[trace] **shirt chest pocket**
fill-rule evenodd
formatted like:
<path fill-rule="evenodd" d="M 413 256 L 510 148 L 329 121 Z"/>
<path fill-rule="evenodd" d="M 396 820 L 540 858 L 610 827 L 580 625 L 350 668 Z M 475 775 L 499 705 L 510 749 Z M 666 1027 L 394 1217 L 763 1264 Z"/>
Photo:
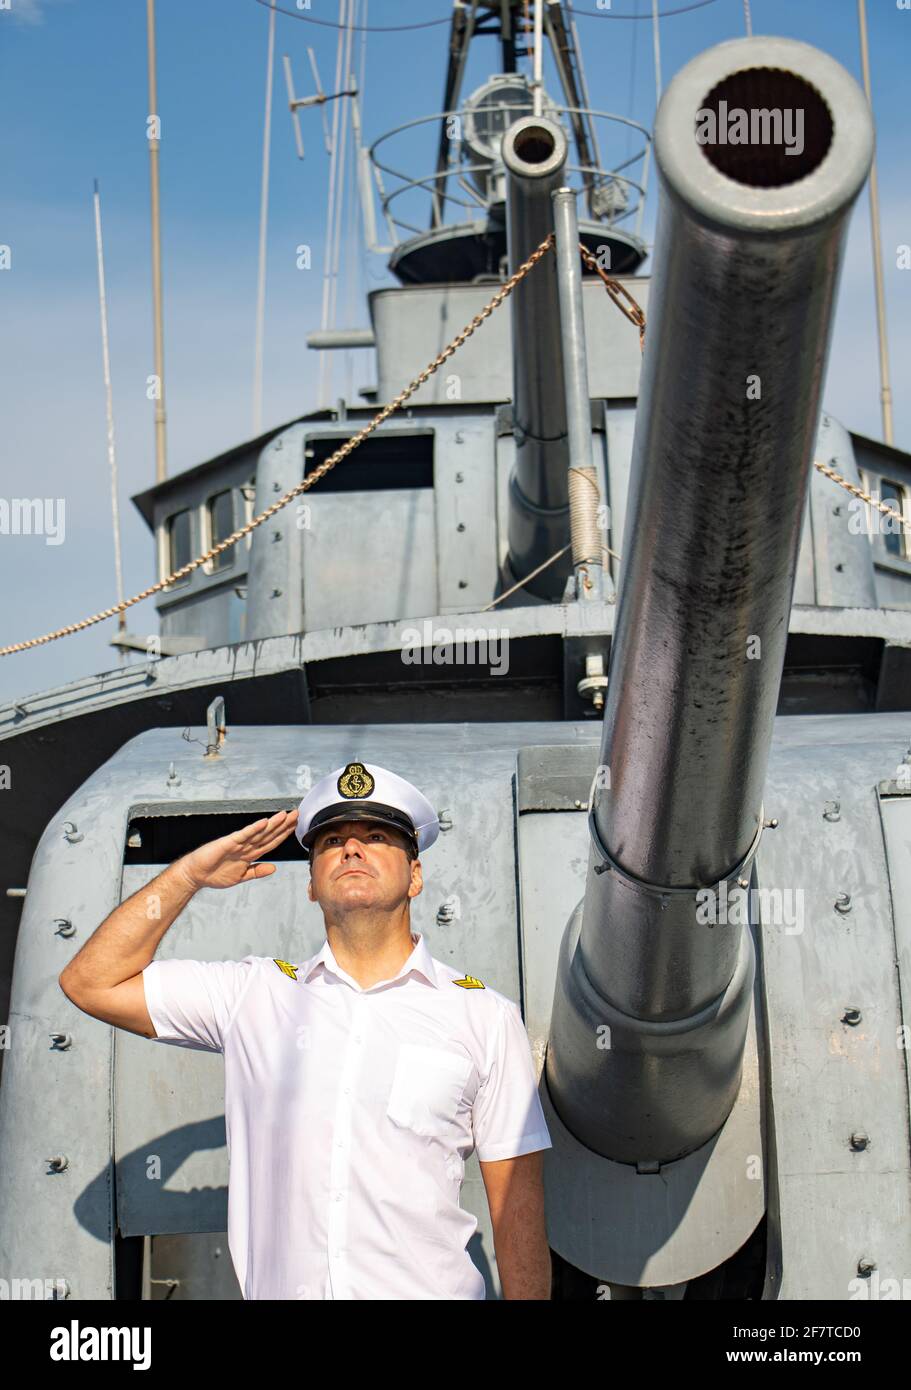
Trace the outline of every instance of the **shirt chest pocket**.
<path fill-rule="evenodd" d="M 450 1132 L 457 1115 L 459 1103 L 472 1070 L 471 1059 L 447 1050 L 421 1045 L 404 1044 L 400 1046 L 386 1110 L 387 1117 L 396 1125 L 410 1130 L 420 1136 L 442 1136 Z"/>

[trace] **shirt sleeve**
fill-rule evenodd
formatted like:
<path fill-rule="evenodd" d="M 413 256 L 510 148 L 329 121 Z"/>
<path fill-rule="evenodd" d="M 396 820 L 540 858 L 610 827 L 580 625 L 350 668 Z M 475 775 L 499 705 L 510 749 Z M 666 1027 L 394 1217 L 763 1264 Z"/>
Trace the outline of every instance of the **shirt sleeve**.
<path fill-rule="evenodd" d="M 483 1162 L 501 1160 L 552 1147 L 538 1093 L 531 1047 L 518 1006 L 510 1000 L 498 1000 L 496 1031 L 488 1073 L 482 1080 L 473 1104 L 472 1123 L 478 1159 Z"/>
<path fill-rule="evenodd" d="M 249 956 L 240 961 L 205 962 L 188 959 L 175 959 L 151 962 L 142 972 L 146 1006 L 157 1036 L 153 1041 L 199 1050 L 223 1052 L 225 1035 L 253 975 L 254 956 Z"/>

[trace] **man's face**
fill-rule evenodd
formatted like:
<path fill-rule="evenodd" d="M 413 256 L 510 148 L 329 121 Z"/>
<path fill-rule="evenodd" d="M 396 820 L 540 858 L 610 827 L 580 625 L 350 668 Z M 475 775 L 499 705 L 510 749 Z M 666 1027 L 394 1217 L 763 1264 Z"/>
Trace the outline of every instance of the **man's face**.
<path fill-rule="evenodd" d="M 402 832 L 377 822 L 355 820 L 332 824 L 315 836 L 310 855 L 311 876 L 307 896 L 325 909 L 338 910 L 372 908 L 388 910 L 404 904 L 422 890 L 422 877 L 419 860 L 409 858 L 409 841 Z"/>

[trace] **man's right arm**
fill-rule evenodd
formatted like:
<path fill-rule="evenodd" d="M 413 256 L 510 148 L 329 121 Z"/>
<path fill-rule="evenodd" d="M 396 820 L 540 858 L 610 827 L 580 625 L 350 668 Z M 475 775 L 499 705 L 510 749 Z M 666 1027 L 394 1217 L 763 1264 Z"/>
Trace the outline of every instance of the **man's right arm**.
<path fill-rule="evenodd" d="M 184 859 L 178 859 L 114 910 L 97 929 L 59 976 L 60 987 L 70 1000 L 84 1012 L 106 1023 L 155 1039 L 156 1033 L 147 1009 L 142 971 L 152 960 L 161 939 L 198 890 L 198 886 L 189 875 Z"/>
<path fill-rule="evenodd" d="M 102 1021 L 155 1040 L 157 1036 L 147 1006 L 142 971 L 151 963 L 161 938 L 201 887 L 223 888 L 272 874 L 276 866 L 257 862 L 286 838 L 294 828 L 297 812 L 287 811 L 256 821 L 239 831 L 206 843 L 173 863 L 109 914 L 57 979 L 62 990 L 80 1010 Z"/>

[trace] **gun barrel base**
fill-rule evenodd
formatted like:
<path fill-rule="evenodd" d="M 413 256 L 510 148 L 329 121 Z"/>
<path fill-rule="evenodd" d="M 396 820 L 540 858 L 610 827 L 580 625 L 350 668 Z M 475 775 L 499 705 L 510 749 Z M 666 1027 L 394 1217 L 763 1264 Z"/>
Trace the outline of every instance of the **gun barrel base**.
<path fill-rule="evenodd" d="M 646 1172 L 693 1152 L 718 1132 L 732 1110 L 740 1085 L 755 973 L 755 954 L 751 932 L 742 926 L 713 929 L 739 932 L 735 969 L 724 991 L 697 1012 L 682 1018 L 663 1020 L 637 1018 L 620 1010 L 600 993 L 586 971 L 579 940 L 584 906 L 580 903 L 570 920 L 562 942 L 556 980 L 550 1041 L 545 1068 L 551 1101 L 566 1128 L 589 1149 Z"/>

